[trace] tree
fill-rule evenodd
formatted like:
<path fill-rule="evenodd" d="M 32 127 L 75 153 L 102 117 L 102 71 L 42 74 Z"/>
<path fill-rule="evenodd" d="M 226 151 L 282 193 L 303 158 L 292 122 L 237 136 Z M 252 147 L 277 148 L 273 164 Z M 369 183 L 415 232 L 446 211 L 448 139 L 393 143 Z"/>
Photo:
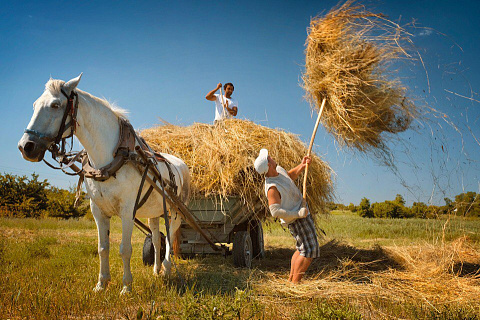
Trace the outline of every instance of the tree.
<path fill-rule="evenodd" d="M 444 198 L 445 204 L 448 208 L 449 207 L 453 206 L 454 204 L 452 200 L 446 197 Z"/>
<path fill-rule="evenodd" d="M 374 216 L 380 218 L 407 218 L 412 216 L 411 212 L 408 208 L 401 204 L 396 201 L 386 201 L 379 203 L 374 203 L 371 208 Z"/>
<path fill-rule="evenodd" d="M 352 203 L 350 203 L 347 208 L 349 210 L 352 212 L 356 212 L 357 211 L 355 205 Z"/>
<path fill-rule="evenodd" d="M 471 216 L 480 217 L 480 194 L 476 194 L 475 192 L 468 192 L 466 193 L 461 193 L 455 197 L 455 206 L 457 210 L 457 215 L 467 216 Z"/>
<path fill-rule="evenodd" d="M 360 203 L 357 211 L 360 216 L 362 217 L 366 217 L 370 218 L 373 217 L 373 212 L 371 209 L 370 200 L 364 197 L 361 201 Z"/>
<path fill-rule="evenodd" d="M 413 216 L 419 218 L 426 218 L 427 216 L 428 207 L 425 203 L 421 202 L 414 202 L 412 205 L 411 209 L 410 209 Z"/>
<path fill-rule="evenodd" d="M 395 199 L 394 202 L 400 205 L 405 206 L 405 202 L 406 203 L 402 195 L 398 194 L 397 194 Z"/>

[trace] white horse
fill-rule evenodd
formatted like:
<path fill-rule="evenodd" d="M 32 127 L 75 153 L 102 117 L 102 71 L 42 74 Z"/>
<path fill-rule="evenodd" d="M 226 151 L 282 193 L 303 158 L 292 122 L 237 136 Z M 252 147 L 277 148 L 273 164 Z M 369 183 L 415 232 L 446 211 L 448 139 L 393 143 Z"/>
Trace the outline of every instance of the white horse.
<path fill-rule="evenodd" d="M 78 109 L 76 130 L 68 126 L 61 136 L 67 137 L 73 130 L 76 136 L 87 152 L 92 168 L 101 168 L 112 162 L 114 150 L 118 142 L 120 133 L 119 117 L 125 117 L 125 112 L 112 106 L 107 102 L 77 88 L 81 75 L 67 82 L 51 79 L 46 83 L 44 92 L 34 103 L 34 113 L 18 145 L 24 159 L 34 162 L 41 161 L 62 126 L 62 122 L 67 104 L 67 99 L 62 91 L 69 97 L 74 90 L 78 95 Z M 124 269 L 122 294 L 132 291 L 132 277 L 130 266 L 132 251 L 131 238 L 134 225 L 133 212 L 137 194 L 141 181 L 141 176 L 133 164 L 127 162 L 117 171 L 115 176 L 101 182 L 85 178 L 86 189 L 90 198 L 90 205 L 98 230 L 98 250 L 100 261 L 100 270 L 97 284 L 93 291 L 100 291 L 105 289 L 110 279 L 109 250 L 110 218 L 116 214 L 122 221 L 122 238 L 120 249 Z M 148 223 L 151 230 L 155 254 L 154 265 L 154 274 L 161 272 L 160 261 L 160 243 L 159 218 L 162 214 L 163 198 L 159 193 L 153 192 L 145 204 L 136 213 L 137 217 L 148 218 Z M 190 188 L 190 177 L 188 168 L 182 160 L 171 155 L 162 154 L 171 164 L 177 188 L 177 195 L 184 203 L 188 203 Z M 173 242 L 173 238 L 181 223 L 179 215 L 171 213 L 170 234 L 170 241 L 167 241 L 165 258 L 162 264 L 164 274 L 168 275 L 171 271 L 170 246 Z M 165 163 L 159 163 L 157 167 L 164 178 L 170 176 Z M 64 123 L 70 123 L 72 116 L 68 114 Z M 143 195 L 150 186 L 145 182 Z"/>

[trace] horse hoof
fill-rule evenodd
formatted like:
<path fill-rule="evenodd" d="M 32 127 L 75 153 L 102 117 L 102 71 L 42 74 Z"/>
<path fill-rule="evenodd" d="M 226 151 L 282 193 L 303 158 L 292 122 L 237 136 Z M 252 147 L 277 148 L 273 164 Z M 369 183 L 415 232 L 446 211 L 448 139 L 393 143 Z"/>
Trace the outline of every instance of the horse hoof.
<path fill-rule="evenodd" d="M 171 273 L 171 264 L 169 263 L 163 263 L 162 266 L 161 272 L 162 276 L 166 277 L 170 275 Z"/>
<path fill-rule="evenodd" d="M 163 267 L 160 273 L 161 276 L 165 277 L 169 277 L 171 273 L 171 271 L 164 268 Z"/>
<path fill-rule="evenodd" d="M 131 286 L 123 286 L 123 288 L 121 292 L 120 293 L 121 296 L 129 294 L 132 292 Z"/>
<path fill-rule="evenodd" d="M 162 268 L 157 266 L 154 266 L 153 271 L 154 276 L 156 276 L 160 275 L 161 271 Z"/>
<path fill-rule="evenodd" d="M 96 286 L 94 287 L 93 291 L 96 292 L 100 292 L 105 290 L 106 286 L 106 284 L 102 284 L 101 282 L 98 282 Z"/>

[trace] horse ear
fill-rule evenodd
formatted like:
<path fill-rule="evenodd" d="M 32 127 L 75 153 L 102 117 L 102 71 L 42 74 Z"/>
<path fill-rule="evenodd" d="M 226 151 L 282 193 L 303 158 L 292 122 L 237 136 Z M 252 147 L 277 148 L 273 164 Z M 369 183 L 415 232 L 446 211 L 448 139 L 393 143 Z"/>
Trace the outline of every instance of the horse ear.
<path fill-rule="evenodd" d="M 79 76 L 70 80 L 64 84 L 64 88 L 65 88 L 70 92 L 74 90 L 77 86 L 81 78 L 83 73 L 82 72 Z"/>

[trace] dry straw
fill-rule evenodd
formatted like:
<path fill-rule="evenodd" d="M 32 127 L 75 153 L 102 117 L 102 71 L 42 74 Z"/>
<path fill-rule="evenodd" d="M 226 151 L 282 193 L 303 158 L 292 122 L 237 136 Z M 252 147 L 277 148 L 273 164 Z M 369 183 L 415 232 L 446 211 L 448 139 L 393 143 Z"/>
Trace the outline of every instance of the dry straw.
<path fill-rule="evenodd" d="M 475 245 L 464 236 L 442 247 L 437 244 L 425 244 L 417 246 L 380 248 L 374 249 L 359 249 L 333 240 L 321 247 L 322 256 L 313 262 L 302 283 L 295 286 L 288 284 L 284 275 L 280 277 L 277 273 L 260 275 L 269 281 L 256 280 L 253 285 L 253 289 L 262 293 L 262 299 L 269 301 L 281 301 L 283 305 L 300 300 L 321 298 L 348 302 L 362 309 L 367 305 L 365 312 L 371 315 L 367 318 L 391 319 L 399 317 L 395 305 L 421 305 L 428 310 L 438 311 L 447 306 L 478 306 L 480 302 L 480 276 L 478 266 L 480 255 Z"/>
<path fill-rule="evenodd" d="M 172 154 L 182 159 L 190 167 L 194 196 L 217 196 L 222 199 L 231 196 L 240 196 L 246 204 L 252 206 L 259 198 L 266 207 L 266 199 L 264 191 L 264 178 L 254 170 L 253 163 L 262 147 L 267 149 L 276 162 L 287 170 L 299 164 L 306 153 L 306 148 L 297 135 L 277 129 L 268 128 L 247 120 L 230 119 L 213 126 L 208 124 L 196 123 L 190 126 L 178 126 L 170 124 L 166 124 L 144 130 L 140 133 L 152 147 L 163 152 Z M 333 197 L 332 170 L 327 163 L 314 154 L 308 179 L 309 191 L 308 203 L 313 212 L 321 211 L 326 201 L 330 201 Z"/>
<path fill-rule="evenodd" d="M 400 59 L 413 59 L 409 53 L 411 46 L 410 35 L 398 25 L 386 19 L 383 15 L 370 12 L 354 1 L 348 1 L 341 6 L 334 8 L 324 16 L 312 18 L 306 42 L 306 60 L 305 71 L 302 78 L 307 100 L 318 110 L 324 97 L 327 101 L 320 122 L 334 135 L 340 146 L 352 147 L 362 152 L 372 151 L 376 154 L 390 154 L 385 142 L 395 134 L 407 130 L 413 119 L 418 116 L 417 107 L 406 96 L 406 89 L 397 78 L 393 77 L 392 65 Z"/>

